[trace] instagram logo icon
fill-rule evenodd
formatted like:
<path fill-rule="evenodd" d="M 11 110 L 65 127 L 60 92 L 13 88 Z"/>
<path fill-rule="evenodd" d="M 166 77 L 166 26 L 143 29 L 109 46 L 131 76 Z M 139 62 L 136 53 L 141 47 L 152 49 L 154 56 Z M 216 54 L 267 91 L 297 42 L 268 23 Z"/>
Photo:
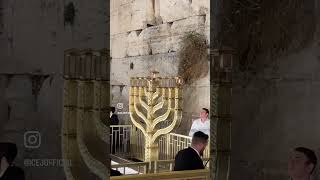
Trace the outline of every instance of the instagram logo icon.
<path fill-rule="evenodd" d="M 41 144 L 41 134 L 37 131 L 28 131 L 24 133 L 24 144 L 26 148 L 39 148 Z"/>

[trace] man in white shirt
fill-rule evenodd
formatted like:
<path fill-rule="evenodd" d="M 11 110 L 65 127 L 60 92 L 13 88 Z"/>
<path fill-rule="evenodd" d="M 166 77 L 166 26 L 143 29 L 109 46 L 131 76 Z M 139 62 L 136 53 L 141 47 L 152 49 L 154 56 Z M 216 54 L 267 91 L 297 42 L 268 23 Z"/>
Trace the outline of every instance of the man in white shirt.
<path fill-rule="evenodd" d="M 209 137 L 210 133 L 210 120 L 208 118 L 209 114 L 209 110 L 205 108 L 202 108 L 202 111 L 200 113 L 200 118 L 193 121 L 189 134 L 190 137 L 192 137 L 195 132 L 200 131 L 208 135 Z"/>

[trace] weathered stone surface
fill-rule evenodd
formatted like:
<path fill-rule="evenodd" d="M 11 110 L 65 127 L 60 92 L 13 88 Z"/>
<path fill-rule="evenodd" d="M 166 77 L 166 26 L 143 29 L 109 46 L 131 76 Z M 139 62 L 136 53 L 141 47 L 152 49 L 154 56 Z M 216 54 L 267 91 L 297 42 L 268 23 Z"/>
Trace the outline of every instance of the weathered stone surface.
<path fill-rule="evenodd" d="M 121 0 L 110 0 L 110 13 L 115 12 L 113 11 L 118 11 L 119 5 L 120 7 Z"/>
<path fill-rule="evenodd" d="M 119 25 L 120 20 L 119 22 L 118 10 L 113 10 L 115 11 L 110 12 L 110 19 L 111 17 L 110 24 L 110 34 L 111 36 L 116 34 L 119 33 L 120 33 L 120 23 Z"/>
<path fill-rule="evenodd" d="M 141 56 L 153 54 L 166 53 L 171 49 L 170 38 L 170 25 L 168 24 L 164 24 L 157 26 L 153 26 L 145 29 L 138 35 L 139 32 L 131 32 L 129 35 L 128 44 L 129 42 L 128 56 L 134 56 L 141 55 Z"/>
<path fill-rule="evenodd" d="M 210 0 L 193 0 L 191 4 L 192 12 L 191 10 L 193 16 L 194 15 L 201 15 L 210 14 L 209 10 L 210 8 Z"/>
<path fill-rule="evenodd" d="M 115 34 L 127 32 L 135 30 L 140 30 L 146 28 L 147 28 L 147 24 L 151 25 L 155 25 L 155 18 L 153 1 L 151 0 L 131 0 L 129 1 L 121 1 L 117 2 L 113 1 L 111 4 L 112 8 L 110 12 L 111 16 L 111 35 Z"/>
<path fill-rule="evenodd" d="M 129 68 L 129 60 L 126 58 L 121 58 L 117 59 L 112 59 L 111 62 L 111 80 L 111 84 L 117 84 L 115 85 L 124 84 L 128 84 L 129 82 L 128 74 Z"/>
<path fill-rule="evenodd" d="M 160 1 L 162 0 L 155 0 L 155 4 L 154 7 L 155 9 L 154 10 L 155 14 L 156 24 L 162 24 L 163 23 L 162 19 L 160 15 Z"/>
<path fill-rule="evenodd" d="M 152 51 L 151 50 L 150 41 L 151 43 L 150 37 L 150 33 L 148 29 L 144 29 L 139 35 L 138 42 L 139 46 L 138 50 L 139 48 L 139 54 L 142 56 L 146 55 L 150 55 Z"/>
<path fill-rule="evenodd" d="M 170 25 L 168 24 L 161 24 L 163 25 L 155 26 L 148 28 L 149 32 L 150 44 L 152 50 L 152 54 L 166 53 L 169 52 L 170 46 L 171 48 L 170 41 Z"/>
<path fill-rule="evenodd" d="M 204 34 L 205 32 L 205 17 L 203 16 L 194 16 L 189 18 L 173 22 L 173 23 L 171 27 L 171 50 L 175 51 L 179 51 L 181 46 L 181 41 L 184 35 L 185 35 L 189 32 L 198 32 L 196 33 Z"/>
<path fill-rule="evenodd" d="M 182 34 L 186 32 L 190 32 L 192 31 L 199 32 L 199 33 L 203 32 L 205 23 L 205 16 L 193 16 L 186 19 L 181 20 L 173 22 L 171 29 L 171 34 L 175 35 L 178 34 Z"/>
<path fill-rule="evenodd" d="M 122 33 L 130 31 L 131 27 L 131 23 L 132 19 L 131 15 L 132 13 L 132 5 L 131 3 L 127 3 L 122 5 L 119 7 L 118 15 L 119 27 L 119 32 L 117 33 Z"/>
<path fill-rule="evenodd" d="M 134 0 L 132 3 L 132 14 L 131 25 L 130 30 L 134 30 L 143 29 L 147 27 L 147 24 L 155 25 L 155 19 L 153 7 L 153 2 L 150 0 Z"/>
<path fill-rule="evenodd" d="M 129 71 L 129 77 L 134 76 L 149 76 L 151 71 L 155 70 L 159 71 L 161 76 L 173 76 L 177 75 L 178 71 L 178 66 L 179 60 L 176 53 L 168 53 L 164 54 L 160 54 L 148 56 L 144 56 L 128 58 L 129 62 L 134 64 L 134 69 Z"/>
<path fill-rule="evenodd" d="M 127 35 L 125 32 L 124 34 L 120 34 L 114 35 L 111 37 L 111 57 L 114 58 L 123 58 L 127 56 L 127 46 L 128 48 L 127 39 Z"/>
<path fill-rule="evenodd" d="M 119 0 L 120 3 L 120 5 L 124 5 L 127 4 L 131 3 L 133 3 L 131 2 L 135 0 Z M 114 0 L 117 1 L 118 1 L 118 0 Z"/>
<path fill-rule="evenodd" d="M 191 4 L 189 0 L 161 0 L 159 4 L 160 6 L 160 15 L 164 23 L 167 22 L 171 22 L 185 18 L 189 17 L 191 14 Z"/>
<path fill-rule="evenodd" d="M 127 51 L 127 55 L 130 56 L 138 56 L 139 54 L 139 49 L 142 47 L 140 39 L 138 37 L 137 31 L 133 31 L 128 35 L 127 40 L 128 46 Z"/>

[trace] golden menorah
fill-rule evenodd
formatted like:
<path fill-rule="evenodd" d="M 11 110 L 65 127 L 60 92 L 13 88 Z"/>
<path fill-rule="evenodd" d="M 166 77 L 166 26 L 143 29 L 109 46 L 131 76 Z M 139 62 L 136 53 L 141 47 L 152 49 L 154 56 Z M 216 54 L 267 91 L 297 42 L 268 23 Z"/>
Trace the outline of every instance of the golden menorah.
<path fill-rule="evenodd" d="M 167 77 L 165 78 L 157 77 L 158 72 L 153 71 L 151 77 L 132 77 L 130 80 L 130 89 L 129 108 L 131 120 L 136 127 L 141 130 L 145 138 L 145 161 L 154 161 L 158 160 L 159 156 L 158 140 L 160 136 L 169 133 L 179 126 L 181 121 L 182 115 L 181 103 L 182 99 L 181 97 L 182 91 L 182 79 L 179 77 Z M 170 122 L 163 128 L 158 126 L 165 121 Z M 160 115 L 161 110 L 164 112 Z"/>

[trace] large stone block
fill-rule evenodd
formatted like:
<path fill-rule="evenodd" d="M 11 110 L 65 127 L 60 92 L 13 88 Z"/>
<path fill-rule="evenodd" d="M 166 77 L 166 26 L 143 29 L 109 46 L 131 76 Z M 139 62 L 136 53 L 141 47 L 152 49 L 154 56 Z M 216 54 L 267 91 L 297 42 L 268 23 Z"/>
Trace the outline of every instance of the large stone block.
<path fill-rule="evenodd" d="M 128 46 L 127 51 L 127 55 L 130 56 L 139 56 L 139 49 L 142 47 L 140 39 L 138 37 L 138 33 L 137 31 L 133 31 L 128 35 L 127 40 Z"/>
<path fill-rule="evenodd" d="M 209 14 L 210 4 L 210 0 L 193 0 L 191 4 L 191 6 L 192 12 L 191 10 L 192 15 L 202 15 Z"/>
<path fill-rule="evenodd" d="M 124 4 L 119 7 L 118 15 L 119 27 L 119 33 L 128 32 L 131 28 L 131 24 L 132 16 L 131 18 L 132 12 L 132 4 L 130 3 L 126 3 L 128 4 Z"/>
<path fill-rule="evenodd" d="M 112 35 L 110 43 L 111 49 L 111 57 L 114 58 L 123 58 L 127 56 L 127 46 L 128 48 L 127 39 L 127 34 L 126 33 L 122 34 Z"/>
<path fill-rule="evenodd" d="M 205 16 L 194 16 L 186 19 L 173 22 L 172 26 L 171 27 L 171 47 L 170 47 L 172 51 L 179 51 L 181 47 L 181 43 L 182 39 L 187 33 L 192 32 L 196 32 L 202 34 L 206 33 L 205 32 Z"/>
<path fill-rule="evenodd" d="M 139 55 L 143 56 L 148 55 L 150 55 L 152 51 L 151 50 L 150 41 L 151 43 L 150 37 L 151 37 L 150 33 L 148 29 L 144 29 L 139 35 L 138 42 L 139 42 L 139 46 L 138 51 L 139 51 Z"/>
<path fill-rule="evenodd" d="M 167 53 L 171 48 L 170 39 L 171 41 L 170 32 L 170 25 L 166 23 L 158 26 L 155 26 L 148 29 L 151 31 L 151 38 L 150 36 L 151 44 L 152 54 Z"/>
<path fill-rule="evenodd" d="M 129 34 L 128 39 L 128 45 L 129 43 L 128 52 L 128 56 L 135 56 L 140 55 L 142 56 L 154 54 L 167 53 L 171 48 L 170 39 L 170 25 L 168 24 L 161 24 L 163 25 L 149 27 L 141 31 L 134 31 Z"/>
<path fill-rule="evenodd" d="M 133 3 L 131 2 L 135 0 L 117 0 L 115 1 L 119 1 L 120 5 L 124 5 L 127 4 L 131 3 Z"/>
<path fill-rule="evenodd" d="M 118 10 L 110 12 L 110 34 L 113 35 L 120 33 L 120 26 L 119 21 Z"/>
<path fill-rule="evenodd" d="M 140 55 L 150 55 L 152 51 L 152 54 L 166 53 L 169 51 L 170 47 L 170 25 L 166 24 L 164 24 L 157 26 L 153 26 L 143 30 L 140 35 L 139 39 L 141 43 L 140 51 Z"/>
<path fill-rule="evenodd" d="M 118 0 L 111 0 L 110 3 L 110 13 L 115 12 L 113 11 L 118 11 L 120 6 L 120 1 Z"/>
<path fill-rule="evenodd" d="M 177 53 L 169 53 L 167 54 L 160 54 L 148 56 L 143 56 L 127 58 L 128 61 L 133 64 L 133 69 L 129 71 L 128 75 L 131 77 L 134 76 L 149 76 L 151 71 L 155 70 L 160 72 L 160 76 L 176 76 L 178 72 L 178 69 L 179 59 L 176 54 Z"/>
<path fill-rule="evenodd" d="M 111 29 L 115 29 L 115 31 L 111 33 L 114 34 L 126 32 L 135 30 L 139 30 L 143 29 L 147 27 L 147 24 L 155 25 L 154 6 L 154 2 L 151 0 L 129 0 L 131 1 L 126 1 L 112 2 L 111 7 L 111 21 L 115 21 L 116 22 L 111 22 Z M 120 27 L 112 27 L 112 26 L 116 26 L 116 25 Z"/>
<path fill-rule="evenodd" d="M 154 8 L 153 1 L 149 0 L 134 0 L 132 3 L 132 8 L 131 12 L 132 14 L 131 25 L 130 30 L 137 30 L 146 28 L 148 23 L 149 24 L 154 25 L 155 23 Z"/>
<path fill-rule="evenodd" d="M 173 22 L 171 29 L 171 34 L 176 35 L 182 34 L 184 33 L 193 31 L 201 33 L 203 32 L 205 24 L 205 16 L 193 16 L 186 19 L 181 20 Z"/>
<path fill-rule="evenodd" d="M 112 59 L 111 62 L 111 69 L 110 76 L 111 84 L 113 85 L 128 84 L 129 82 L 129 75 L 128 77 L 129 67 L 130 67 L 128 58 L 121 58 L 117 59 Z"/>
<path fill-rule="evenodd" d="M 189 0 L 161 0 L 160 2 L 159 0 L 160 11 L 160 15 L 162 19 L 163 22 L 172 22 L 181 19 L 189 17 L 191 14 L 191 4 Z"/>

